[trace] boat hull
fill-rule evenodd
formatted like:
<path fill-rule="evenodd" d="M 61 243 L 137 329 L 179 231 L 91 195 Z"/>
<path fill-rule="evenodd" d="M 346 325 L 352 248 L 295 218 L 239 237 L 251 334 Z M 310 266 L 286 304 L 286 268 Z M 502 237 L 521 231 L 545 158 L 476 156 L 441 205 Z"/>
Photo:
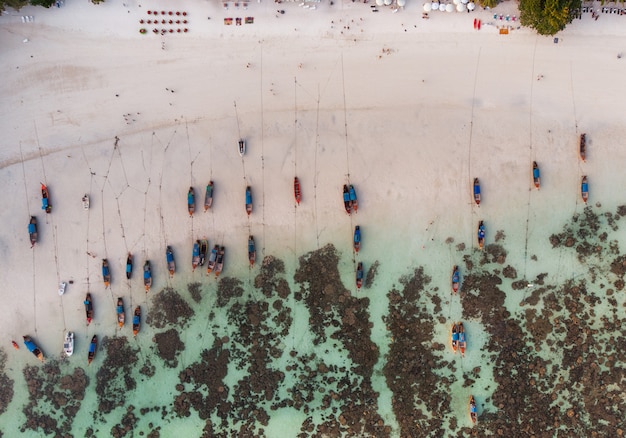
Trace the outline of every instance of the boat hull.
<path fill-rule="evenodd" d="M 301 188 L 300 183 L 297 177 L 294 177 L 294 195 L 296 203 L 299 205 L 301 201 Z"/>

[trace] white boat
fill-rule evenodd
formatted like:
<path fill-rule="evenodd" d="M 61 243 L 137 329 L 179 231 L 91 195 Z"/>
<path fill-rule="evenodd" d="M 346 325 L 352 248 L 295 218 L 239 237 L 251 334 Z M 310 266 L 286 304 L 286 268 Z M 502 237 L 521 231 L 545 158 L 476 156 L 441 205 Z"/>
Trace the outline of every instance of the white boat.
<path fill-rule="evenodd" d="M 61 282 L 59 285 L 58 293 L 61 297 L 65 292 L 67 284 L 66 282 Z"/>
<path fill-rule="evenodd" d="M 82 198 L 82 202 L 84 210 L 89 210 L 90 206 L 90 200 L 88 195 L 86 193 Z"/>
<path fill-rule="evenodd" d="M 65 338 L 63 346 L 64 352 L 67 356 L 71 356 L 73 354 L 74 344 L 74 336 L 73 332 L 66 332 Z"/>
<path fill-rule="evenodd" d="M 244 157 L 242 156 L 245 154 L 246 150 L 246 145 L 245 140 L 241 139 L 240 139 L 238 143 L 238 148 L 240 156 Z"/>

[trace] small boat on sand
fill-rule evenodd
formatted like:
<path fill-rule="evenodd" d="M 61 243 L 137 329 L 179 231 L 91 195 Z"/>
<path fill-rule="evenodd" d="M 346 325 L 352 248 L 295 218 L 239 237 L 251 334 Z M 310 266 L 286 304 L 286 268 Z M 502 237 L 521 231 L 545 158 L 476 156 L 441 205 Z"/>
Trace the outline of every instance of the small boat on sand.
<path fill-rule="evenodd" d="M 216 262 L 215 267 L 215 276 L 218 277 L 222 273 L 223 269 L 224 262 L 225 250 L 224 246 L 221 246 L 217 252 Z"/>
<path fill-rule="evenodd" d="M 478 229 L 477 233 L 478 241 L 479 248 L 482 250 L 484 246 L 485 236 L 485 227 L 483 221 L 481 220 L 478 225 Z"/>
<path fill-rule="evenodd" d="M 451 339 L 451 345 L 454 352 L 455 353 L 456 353 L 458 349 L 459 329 L 457 322 L 452 324 Z"/>
<path fill-rule="evenodd" d="M 244 139 L 240 139 L 238 142 L 238 151 L 240 156 L 243 157 L 246 151 L 246 143 Z"/>
<path fill-rule="evenodd" d="M 47 186 L 42 183 L 41 182 L 42 203 L 42 210 L 45 210 L 46 213 L 51 213 L 51 205 L 49 197 L 49 192 Z"/>
<path fill-rule="evenodd" d="M 151 265 L 149 261 L 150 260 L 146 260 L 143 267 L 144 275 L 144 285 L 146 292 L 150 292 L 149 291 L 152 285 Z"/>
<path fill-rule="evenodd" d="M 12 347 L 13 345 L 14 349 L 19 350 L 19 345 L 16 343 L 18 342 L 12 341 Z"/>
<path fill-rule="evenodd" d="M 358 253 L 360 249 L 361 243 L 361 236 L 360 227 L 358 224 L 355 228 L 354 232 L 353 243 L 354 251 Z"/>
<path fill-rule="evenodd" d="M 533 178 L 533 182 L 536 188 L 540 190 L 540 171 L 538 165 L 536 161 L 533 161 L 532 172 Z"/>
<path fill-rule="evenodd" d="M 582 199 L 586 205 L 589 197 L 589 194 L 587 176 L 583 176 L 581 182 L 581 193 Z"/>
<path fill-rule="evenodd" d="M 218 253 L 219 249 L 219 245 L 215 245 L 213 249 L 211 251 L 207 265 L 207 275 L 211 273 L 215 268 Z"/>
<path fill-rule="evenodd" d="M 470 394 L 469 405 L 469 412 L 471 421 L 475 424 L 477 421 L 477 408 L 474 397 Z"/>
<path fill-rule="evenodd" d="M 111 276 L 108 261 L 107 259 L 102 259 L 102 272 L 105 288 L 109 288 L 111 280 Z"/>
<path fill-rule="evenodd" d="M 250 185 L 246 187 L 245 195 L 246 211 L 248 215 L 250 215 L 252 211 L 252 198 Z"/>
<path fill-rule="evenodd" d="M 199 264 L 200 260 L 200 243 L 198 239 L 193 245 L 192 250 L 192 271 L 196 271 L 195 270 Z"/>
<path fill-rule="evenodd" d="M 451 280 L 452 284 L 452 290 L 455 295 L 458 292 L 460 284 L 460 276 L 459 267 L 456 265 L 453 267 Z"/>
<path fill-rule="evenodd" d="M 209 208 L 211 208 L 213 200 L 213 181 L 210 181 L 206 188 L 204 205 L 204 209 L 205 213 Z"/>
<path fill-rule="evenodd" d="M 97 348 L 97 337 L 98 336 L 94 335 L 91 341 L 89 346 L 88 357 L 88 365 L 90 365 L 95 357 L 96 352 Z"/>
<path fill-rule="evenodd" d="M 134 311 L 132 326 L 133 324 L 133 336 L 136 336 L 140 329 L 141 310 L 139 306 L 137 306 Z"/>
<path fill-rule="evenodd" d="M 358 209 L 358 201 L 357 197 L 356 192 L 353 185 L 349 185 L 349 194 L 350 204 L 351 208 L 354 213 L 357 213 Z"/>
<path fill-rule="evenodd" d="M 44 360 L 44 356 L 41 350 L 40 349 L 31 338 L 31 337 L 27 335 L 22 337 L 25 345 L 30 352 L 33 353 L 42 363 Z"/>
<path fill-rule="evenodd" d="M 195 211 L 195 192 L 193 188 L 194 187 L 190 187 L 188 191 L 188 195 L 187 200 L 189 216 L 193 216 L 193 214 Z"/>
<path fill-rule="evenodd" d="M 35 216 L 31 216 L 30 219 L 28 226 L 28 230 L 31 244 L 31 248 L 34 247 L 34 246 L 38 239 L 37 220 Z"/>
<path fill-rule="evenodd" d="M 198 242 L 200 242 L 199 257 L 200 257 L 199 261 L 199 265 L 202 266 L 204 265 L 208 251 L 208 241 L 205 239 L 203 239 Z"/>
<path fill-rule="evenodd" d="M 126 267 L 126 275 L 127 279 L 130 279 L 132 275 L 133 266 L 133 262 L 132 255 L 129 251 L 127 258 Z"/>
<path fill-rule="evenodd" d="M 86 316 L 87 324 L 88 326 L 91 322 L 93 318 L 93 308 L 91 294 L 87 293 L 84 301 Z"/>
<path fill-rule="evenodd" d="M 83 198 L 82 196 L 82 201 L 83 209 L 85 210 L 89 210 L 90 206 L 90 199 L 88 194 L 84 194 Z"/>
<path fill-rule="evenodd" d="M 167 246 L 166 251 L 166 260 L 170 277 L 173 277 L 174 274 L 176 269 L 175 261 L 174 257 L 173 252 L 170 246 Z"/>
<path fill-rule="evenodd" d="M 68 331 L 65 335 L 63 346 L 63 350 L 65 354 L 69 357 L 70 356 L 72 356 L 74 347 L 74 336 L 73 332 Z"/>
<path fill-rule="evenodd" d="M 474 198 L 476 205 L 480 205 L 481 200 L 481 196 L 479 180 L 478 178 L 474 178 L 473 186 Z"/>
<path fill-rule="evenodd" d="M 256 253 L 255 244 L 253 236 L 250 235 L 248 241 L 248 256 L 250 264 L 250 266 L 254 266 L 256 258 Z"/>
<path fill-rule="evenodd" d="M 584 133 L 580 134 L 579 153 L 580 158 L 584 163 L 586 160 L 586 135 L 587 134 Z"/>
<path fill-rule="evenodd" d="M 349 189 L 347 185 L 343 185 L 343 195 L 344 207 L 346 211 L 349 216 L 351 213 L 351 205 L 350 198 Z"/>
<path fill-rule="evenodd" d="M 458 346 L 462 356 L 464 357 L 464 355 L 466 348 L 466 340 L 463 323 L 459 321 L 458 326 L 459 335 L 458 342 Z"/>
<path fill-rule="evenodd" d="M 297 177 L 294 177 L 294 195 L 296 203 L 299 205 L 301 201 L 301 188 L 300 183 Z"/>
<path fill-rule="evenodd" d="M 118 297 L 117 302 L 116 309 L 117 317 L 117 321 L 120 328 L 124 326 L 125 320 L 125 315 L 124 310 L 123 299 L 120 297 Z"/>
<path fill-rule="evenodd" d="M 363 281 L 364 273 L 363 263 L 359 262 L 357 266 L 356 275 L 356 285 L 357 289 L 360 289 L 362 285 Z"/>
<path fill-rule="evenodd" d="M 66 290 L 67 284 L 66 282 L 60 282 L 59 285 L 58 292 L 59 296 L 65 295 L 64 294 Z"/>

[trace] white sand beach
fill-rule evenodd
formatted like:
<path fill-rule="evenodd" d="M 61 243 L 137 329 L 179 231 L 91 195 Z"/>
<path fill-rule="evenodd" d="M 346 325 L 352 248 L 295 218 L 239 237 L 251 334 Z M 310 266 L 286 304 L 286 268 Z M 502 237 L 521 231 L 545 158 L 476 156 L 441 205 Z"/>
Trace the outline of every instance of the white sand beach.
<path fill-rule="evenodd" d="M 448 287 L 451 258 L 446 238 L 474 247 L 477 220 L 486 220 L 492 242 L 496 230 L 506 229 L 508 244 L 520 250 L 511 257 L 539 254 L 539 263 L 524 259 L 524 277 L 533 278 L 552 262 L 541 257 L 548 236 L 583 205 L 580 196 L 580 177 L 589 175 L 591 205 L 615 206 L 623 201 L 626 126 L 623 121 L 626 105 L 626 56 L 625 16 L 604 14 L 596 21 L 587 13 L 554 39 L 540 36 L 512 21 L 493 20 L 493 13 L 519 15 L 511 2 L 473 14 L 433 12 L 422 20 L 422 2 L 411 2 L 395 14 L 389 7 L 372 14 L 369 3 L 317 3 L 314 11 L 294 3 L 250 2 L 245 9 L 215 1 L 203 3 L 154 1 L 114 0 L 98 5 L 68 1 L 61 8 L 12 10 L 0 17 L 1 124 L 0 181 L 4 208 L 0 212 L 0 277 L 3 281 L 0 332 L 3 346 L 30 333 L 49 357 L 58 357 L 64 330 L 74 330 L 81 341 L 76 355 L 85 356 L 90 335 L 116 333 L 114 299 L 124 295 L 129 320 L 132 305 L 149 306 L 151 296 L 141 288 L 141 266 L 146 258 L 153 262 L 154 292 L 177 281 L 166 276 L 165 246 L 174 247 L 179 272 L 191 275 L 191 243 L 202 236 L 228 247 L 225 275 L 247 276 L 247 237 L 254 234 L 259 255 L 298 256 L 331 242 L 344 250 L 344 267 L 355 263 L 350 252 L 353 226 L 360 223 L 365 237 L 361 257 L 384 258 L 387 278 L 396 278 L 418 264 L 430 265 L 442 287 Z M 147 10 L 186 11 L 188 33 L 160 35 L 138 33 Z M 346 218 L 340 188 L 350 181 L 359 190 L 359 214 Z M 95 296 L 97 319 L 85 330 L 83 298 L 88 290 Z M 39 220 L 39 241 L 31 250 L 26 226 L 32 214 Z M 104 290 L 100 268 L 102 258 L 110 260 L 113 279 L 111 290 Z M 41 209 L 40 182 L 49 185 L 53 213 L 46 215 Z M 216 183 L 214 206 L 203 212 L 204 188 L 210 179 Z M 589 140 L 588 161 L 581 164 L 577 154 L 578 137 L 585 131 Z M 385 330 L 375 305 L 371 306 L 374 338 L 384 340 Z M 530 166 L 534 159 L 541 164 L 542 189 L 533 191 Z M 193 185 L 198 206 L 192 220 L 186 212 L 186 192 Z M 483 202 L 479 208 L 472 203 L 471 180 L 481 179 Z M 127 252 L 135 255 L 135 274 L 130 284 L 123 276 Z M 244 188 L 252 186 L 255 210 L 248 219 L 244 207 Z M 303 202 L 295 209 L 292 184 L 294 175 L 302 182 Z M 254 17 L 254 24 L 224 25 L 226 17 Z M 243 159 L 237 154 L 236 143 L 241 136 L 249 147 Z M 34 360 L 29 354 L 9 358 L 15 366 Z M 56 293 L 59 281 L 71 281 L 63 298 Z M 84 212 L 80 201 L 88 192 L 92 207 Z M 403 242 L 409 251 L 395 251 L 388 242 Z M 511 25 L 509 35 L 498 35 L 498 26 Z M 574 267 L 560 271 L 564 279 L 574 275 Z M 473 30 L 473 18 L 482 19 L 482 30 Z M 481 359 L 468 353 L 468 368 Z M 348 267 L 344 283 L 354 284 Z M 21 16 L 33 16 L 35 21 L 23 23 Z M 210 281 L 197 271 L 197 281 Z"/>

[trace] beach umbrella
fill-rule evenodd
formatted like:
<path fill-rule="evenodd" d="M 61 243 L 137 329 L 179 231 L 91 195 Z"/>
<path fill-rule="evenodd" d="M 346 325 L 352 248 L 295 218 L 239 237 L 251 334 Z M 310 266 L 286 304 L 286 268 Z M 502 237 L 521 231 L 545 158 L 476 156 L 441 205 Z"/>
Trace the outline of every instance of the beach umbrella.
<path fill-rule="evenodd" d="M 439 8 L 439 3 L 437 2 L 432 2 L 431 7 L 432 11 L 437 11 Z"/>
<path fill-rule="evenodd" d="M 456 5 L 458 5 L 460 2 L 460 0 L 453 0 L 453 4 Z"/>
<path fill-rule="evenodd" d="M 446 12 L 453 12 L 454 10 L 454 6 L 451 4 L 447 4 L 445 7 Z"/>
<path fill-rule="evenodd" d="M 444 12 L 446 9 L 446 5 L 444 4 L 440 4 L 439 6 L 439 10 L 442 12 Z"/>
<path fill-rule="evenodd" d="M 397 5 L 400 7 L 404 7 L 406 4 L 406 0 L 397 0 Z"/>
<path fill-rule="evenodd" d="M 392 1 L 393 0 L 384 0 L 384 4 L 388 6 L 389 5 L 391 5 Z"/>
<path fill-rule="evenodd" d="M 458 12 L 464 12 L 465 10 L 465 5 L 461 3 L 459 3 L 456 8 Z"/>
<path fill-rule="evenodd" d="M 431 3 L 429 2 L 424 4 L 423 8 L 425 12 L 430 12 L 432 8 Z"/>
<path fill-rule="evenodd" d="M 467 5 L 468 10 L 473 11 L 475 8 L 475 3 L 471 2 Z"/>
<path fill-rule="evenodd" d="M 470 1 L 468 0 L 461 0 L 461 3 L 466 4 Z"/>
<path fill-rule="evenodd" d="M 384 4 L 384 0 L 376 0 L 376 5 L 379 6 L 383 6 Z"/>

